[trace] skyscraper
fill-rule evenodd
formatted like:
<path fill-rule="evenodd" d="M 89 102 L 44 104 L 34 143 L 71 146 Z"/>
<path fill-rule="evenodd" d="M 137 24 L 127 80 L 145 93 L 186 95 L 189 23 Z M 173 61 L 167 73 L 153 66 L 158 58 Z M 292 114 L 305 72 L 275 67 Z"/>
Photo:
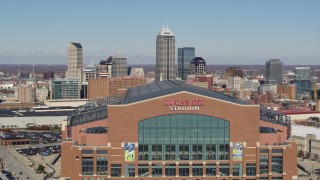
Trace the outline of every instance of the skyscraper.
<path fill-rule="evenodd" d="M 244 73 L 243 69 L 242 69 L 239 67 L 229 67 L 229 68 L 225 70 L 225 73 L 226 79 L 230 77 L 235 77 L 237 76 L 243 79 L 244 77 Z"/>
<path fill-rule="evenodd" d="M 296 67 L 294 68 L 295 80 L 310 80 L 310 68 L 308 67 Z"/>
<path fill-rule="evenodd" d="M 195 48 L 193 47 L 185 47 L 181 48 L 178 48 L 178 77 L 182 79 L 182 80 L 186 80 L 189 73 L 190 64 L 191 60 L 195 57 Z"/>
<path fill-rule="evenodd" d="M 194 57 L 190 63 L 190 74 L 206 74 L 206 61 L 201 57 L 195 57 L 195 59 Z"/>
<path fill-rule="evenodd" d="M 171 80 L 175 79 L 175 40 L 174 35 L 167 25 L 167 27 L 163 27 L 161 31 L 158 35 L 156 41 L 156 67 L 155 80 L 159 81 L 166 80 Z"/>
<path fill-rule="evenodd" d="M 283 62 L 280 61 L 280 59 L 272 59 L 266 62 L 266 79 L 271 82 L 273 81 L 271 80 L 275 80 L 277 84 L 282 84 L 283 80 Z"/>
<path fill-rule="evenodd" d="M 127 58 L 126 58 L 121 55 L 115 55 L 117 56 L 112 56 L 111 60 L 112 62 L 112 77 L 121 77 L 126 76 L 128 75 L 128 71 Z"/>
<path fill-rule="evenodd" d="M 81 70 L 83 63 L 83 54 L 82 47 L 80 43 L 70 42 L 68 45 L 68 67 L 67 71 L 66 76 L 68 79 L 80 79 L 81 77 Z"/>

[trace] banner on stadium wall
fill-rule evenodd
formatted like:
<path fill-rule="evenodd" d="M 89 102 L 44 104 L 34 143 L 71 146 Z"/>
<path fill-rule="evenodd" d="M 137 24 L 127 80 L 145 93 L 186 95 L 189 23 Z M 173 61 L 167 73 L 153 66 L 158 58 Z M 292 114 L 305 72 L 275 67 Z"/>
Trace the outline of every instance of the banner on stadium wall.
<path fill-rule="evenodd" d="M 135 160 L 135 143 L 125 143 L 125 148 L 124 146 L 125 150 L 125 162 L 134 162 Z"/>
<path fill-rule="evenodd" d="M 241 142 L 234 142 L 233 145 L 233 161 L 242 161 L 243 159 L 243 143 Z"/>

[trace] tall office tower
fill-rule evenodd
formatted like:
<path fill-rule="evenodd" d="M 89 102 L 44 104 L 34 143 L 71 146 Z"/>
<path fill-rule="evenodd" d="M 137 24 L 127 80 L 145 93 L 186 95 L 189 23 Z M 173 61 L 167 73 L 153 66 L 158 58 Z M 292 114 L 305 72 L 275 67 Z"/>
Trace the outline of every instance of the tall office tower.
<path fill-rule="evenodd" d="M 195 57 L 195 48 L 193 47 L 185 47 L 181 48 L 178 48 L 178 77 L 182 79 L 182 80 L 186 80 L 189 73 L 190 65 L 191 60 Z"/>
<path fill-rule="evenodd" d="M 195 57 L 195 59 L 194 57 L 190 63 L 190 74 L 206 74 L 206 61 L 201 57 Z"/>
<path fill-rule="evenodd" d="M 310 80 L 310 73 L 309 75 L 310 68 L 308 67 L 296 67 L 294 68 L 295 80 Z"/>
<path fill-rule="evenodd" d="M 55 79 L 50 81 L 50 99 L 79 99 L 80 97 L 80 86 L 81 88 L 80 80 L 76 79 L 72 80 L 73 79 Z"/>
<path fill-rule="evenodd" d="M 83 52 L 82 47 L 80 43 L 70 42 L 68 45 L 68 67 L 67 71 L 66 76 L 68 79 L 80 79 L 81 77 L 81 70 L 83 62 Z"/>
<path fill-rule="evenodd" d="M 111 72 L 112 74 L 112 56 L 109 57 L 105 60 L 101 60 L 99 64 L 99 65 L 96 66 L 97 77 L 110 77 L 112 76 Z"/>
<path fill-rule="evenodd" d="M 269 79 L 271 83 L 273 79 L 274 80 L 275 80 L 277 84 L 282 84 L 283 80 L 283 62 L 280 61 L 280 59 L 272 59 L 266 62 L 266 79 Z"/>
<path fill-rule="evenodd" d="M 112 77 L 121 77 L 126 76 L 128 75 L 128 71 L 127 58 L 126 58 L 121 55 L 115 55 L 117 56 L 112 56 L 112 68 L 111 66 L 112 72 Z"/>
<path fill-rule="evenodd" d="M 156 67 L 155 80 L 158 81 L 167 80 L 171 80 L 175 79 L 175 40 L 174 35 L 167 25 L 167 27 L 163 27 L 161 31 L 158 35 L 156 41 Z"/>
<path fill-rule="evenodd" d="M 244 73 L 243 69 L 242 69 L 239 67 L 229 67 L 229 68 L 225 70 L 225 73 L 226 79 L 230 77 L 235 77 L 237 76 L 243 79 L 244 77 Z"/>

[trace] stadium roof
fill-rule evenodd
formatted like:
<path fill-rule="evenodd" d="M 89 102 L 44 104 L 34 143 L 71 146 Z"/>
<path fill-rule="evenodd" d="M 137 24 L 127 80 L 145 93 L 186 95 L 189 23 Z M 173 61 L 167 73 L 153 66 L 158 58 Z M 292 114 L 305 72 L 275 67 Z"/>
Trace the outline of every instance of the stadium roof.
<path fill-rule="evenodd" d="M 191 85 L 190 85 L 183 83 L 185 82 L 173 80 L 175 81 L 169 80 L 165 80 L 167 81 L 155 81 L 154 83 L 150 83 L 145 85 L 135 87 L 127 90 L 126 95 L 123 101 L 124 104 L 126 104 L 144 100 L 161 96 L 174 93 L 185 91 L 217 99 L 243 105 L 250 104 L 248 103 L 231 97 L 226 95 L 203 88 L 198 87 Z"/>

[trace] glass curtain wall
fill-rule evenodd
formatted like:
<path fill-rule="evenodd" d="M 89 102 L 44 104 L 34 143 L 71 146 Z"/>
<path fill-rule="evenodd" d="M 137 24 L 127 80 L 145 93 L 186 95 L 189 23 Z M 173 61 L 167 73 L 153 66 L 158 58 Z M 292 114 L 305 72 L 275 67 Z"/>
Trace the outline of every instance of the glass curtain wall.
<path fill-rule="evenodd" d="M 170 115 L 165 115 L 151 118 L 139 121 L 139 160 L 217 160 L 229 160 L 230 125 L 228 121 L 218 118 L 209 116 L 193 114 L 174 114 Z"/>

